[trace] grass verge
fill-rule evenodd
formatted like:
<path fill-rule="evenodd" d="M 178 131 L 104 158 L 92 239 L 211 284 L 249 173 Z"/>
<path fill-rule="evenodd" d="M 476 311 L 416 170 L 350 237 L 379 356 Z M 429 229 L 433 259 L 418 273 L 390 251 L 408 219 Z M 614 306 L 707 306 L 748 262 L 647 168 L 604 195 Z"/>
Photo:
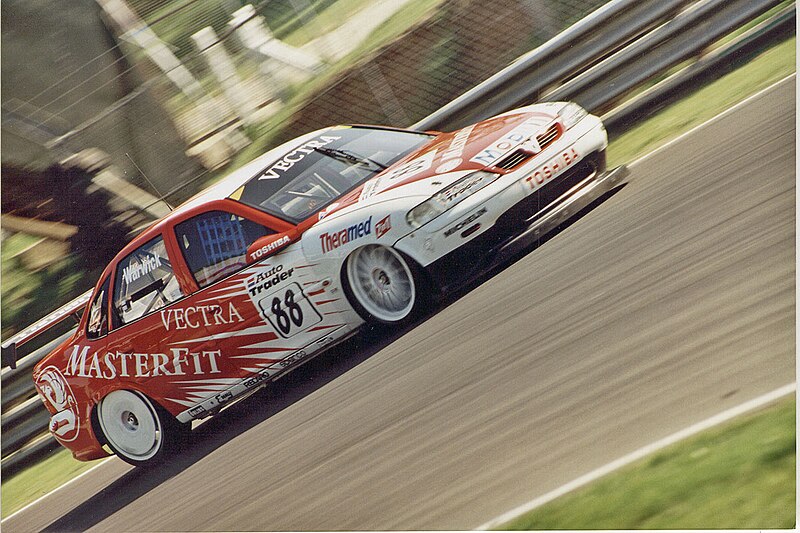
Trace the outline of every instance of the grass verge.
<path fill-rule="evenodd" d="M 81 473 L 97 465 L 99 461 L 86 462 L 76 461 L 68 450 L 62 449 L 40 462 L 8 479 L 2 479 L 2 490 L 0 490 L 0 505 L 2 509 L 2 518 L 6 517 L 72 479 Z"/>
<path fill-rule="evenodd" d="M 796 64 L 796 36 L 766 50 L 747 64 L 712 82 L 627 131 L 612 141 L 608 149 L 609 166 L 614 166 L 632 161 L 696 126 L 701 124 L 751 95 L 794 72 Z"/>
<path fill-rule="evenodd" d="M 790 398 L 761 411 L 676 444 L 581 489 L 530 512 L 499 529 L 525 530 L 596 529 L 753 529 L 792 528 L 795 524 L 796 464 L 795 441 L 796 399 Z"/>

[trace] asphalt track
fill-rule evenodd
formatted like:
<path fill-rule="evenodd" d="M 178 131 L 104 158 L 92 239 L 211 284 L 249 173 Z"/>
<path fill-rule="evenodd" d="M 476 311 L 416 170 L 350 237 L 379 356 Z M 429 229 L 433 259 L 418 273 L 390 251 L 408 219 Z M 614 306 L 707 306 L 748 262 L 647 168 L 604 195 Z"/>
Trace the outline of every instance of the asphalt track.
<path fill-rule="evenodd" d="M 372 345 L 359 338 L 295 371 L 268 392 L 249 398 L 197 429 L 192 447 L 175 464 L 155 472 L 137 471 L 115 459 L 3 523 L 4 531 L 62 530 L 139 531 L 470 529 L 638 448 L 795 379 L 795 81 L 794 77 L 633 166 L 633 182 L 554 238 L 409 331 Z"/>

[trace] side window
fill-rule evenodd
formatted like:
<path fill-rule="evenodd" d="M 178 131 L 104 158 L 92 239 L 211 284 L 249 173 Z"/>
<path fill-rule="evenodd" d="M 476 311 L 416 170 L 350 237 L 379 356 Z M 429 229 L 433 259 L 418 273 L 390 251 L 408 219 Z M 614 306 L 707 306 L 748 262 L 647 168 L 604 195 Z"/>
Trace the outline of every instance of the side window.
<path fill-rule="evenodd" d="M 274 232 L 263 226 L 240 216 L 222 211 L 211 211 L 197 216 L 176 225 L 176 236 L 188 265 L 199 286 L 204 287 L 245 267 L 247 249 L 256 239 Z"/>
<path fill-rule="evenodd" d="M 148 314 L 183 296 L 176 278 L 162 238 L 158 237 L 133 252 L 119 263 L 116 270 L 113 305 L 115 313 L 115 325 L 123 325 Z"/>
<path fill-rule="evenodd" d="M 110 281 L 110 275 L 102 285 L 99 291 L 95 296 L 89 308 L 89 316 L 87 324 L 87 337 L 90 339 L 96 339 L 108 334 L 108 296 Z"/>

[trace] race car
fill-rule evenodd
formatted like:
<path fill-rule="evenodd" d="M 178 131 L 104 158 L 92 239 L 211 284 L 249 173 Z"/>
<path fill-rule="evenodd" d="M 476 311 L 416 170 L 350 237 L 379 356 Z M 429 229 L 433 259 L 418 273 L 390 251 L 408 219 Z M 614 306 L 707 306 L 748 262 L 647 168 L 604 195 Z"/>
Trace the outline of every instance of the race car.
<path fill-rule="evenodd" d="M 114 454 L 134 465 L 155 465 L 183 447 L 193 421 L 213 415 L 232 402 L 269 383 L 350 336 L 366 323 L 390 327 L 409 322 L 436 295 L 469 269 L 487 266 L 547 233 L 628 179 L 624 166 L 607 172 L 605 160 L 607 137 L 601 121 L 574 103 L 544 103 L 513 110 L 451 133 L 425 132 L 373 126 L 338 126 L 312 132 L 267 152 L 150 226 L 128 244 L 106 268 L 89 297 L 75 305 L 85 309 L 76 332 L 36 365 L 33 376 L 38 392 L 51 415 L 50 432 L 81 461 Z M 26 338 L 37 333 L 36 326 L 20 335 Z M 55 313 L 61 318 L 75 309 L 63 309 Z"/>

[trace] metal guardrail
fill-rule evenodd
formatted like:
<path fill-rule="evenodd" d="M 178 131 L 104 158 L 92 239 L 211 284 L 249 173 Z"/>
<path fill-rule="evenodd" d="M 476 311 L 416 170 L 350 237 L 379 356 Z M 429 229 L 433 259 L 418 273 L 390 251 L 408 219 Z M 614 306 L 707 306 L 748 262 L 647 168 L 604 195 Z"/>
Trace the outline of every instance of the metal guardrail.
<path fill-rule="evenodd" d="M 424 130 L 451 130 L 507 110 L 539 101 L 574 100 L 594 113 L 603 113 L 621 101 L 626 95 L 688 59 L 702 54 L 710 44 L 779 4 L 781 0 L 614 0 L 447 105 L 411 127 Z"/>
<path fill-rule="evenodd" d="M 621 133 L 633 124 L 641 121 L 654 114 L 680 96 L 698 87 L 710 79 L 719 77 L 733 70 L 753 56 L 757 52 L 794 34 L 796 30 L 796 5 L 792 4 L 741 35 L 736 39 L 704 55 L 700 59 L 618 106 L 601 117 L 610 135 Z"/>
<path fill-rule="evenodd" d="M 795 30 L 796 8 L 793 4 L 763 23 L 619 106 L 632 91 L 660 76 L 685 60 L 703 53 L 712 43 L 780 3 L 775 0 L 614 0 L 523 57 L 505 69 L 413 126 L 418 129 L 454 129 L 515 107 L 538 101 L 574 100 L 596 113 L 612 110 L 602 117 L 608 128 L 623 128 L 644 117 L 668 98 L 719 72 L 720 65 L 732 65 L 736 59 L 775 40 L 792 34 Z M 31 378 L 32 367 L 43 357 L 72 334 L 73 329 L 21 359 L 15 370 L 7 368 L 2 371 L 2 472 L 9 475 L 59 448 L 47 431 L 49 416 L 36 395 Z"/>

